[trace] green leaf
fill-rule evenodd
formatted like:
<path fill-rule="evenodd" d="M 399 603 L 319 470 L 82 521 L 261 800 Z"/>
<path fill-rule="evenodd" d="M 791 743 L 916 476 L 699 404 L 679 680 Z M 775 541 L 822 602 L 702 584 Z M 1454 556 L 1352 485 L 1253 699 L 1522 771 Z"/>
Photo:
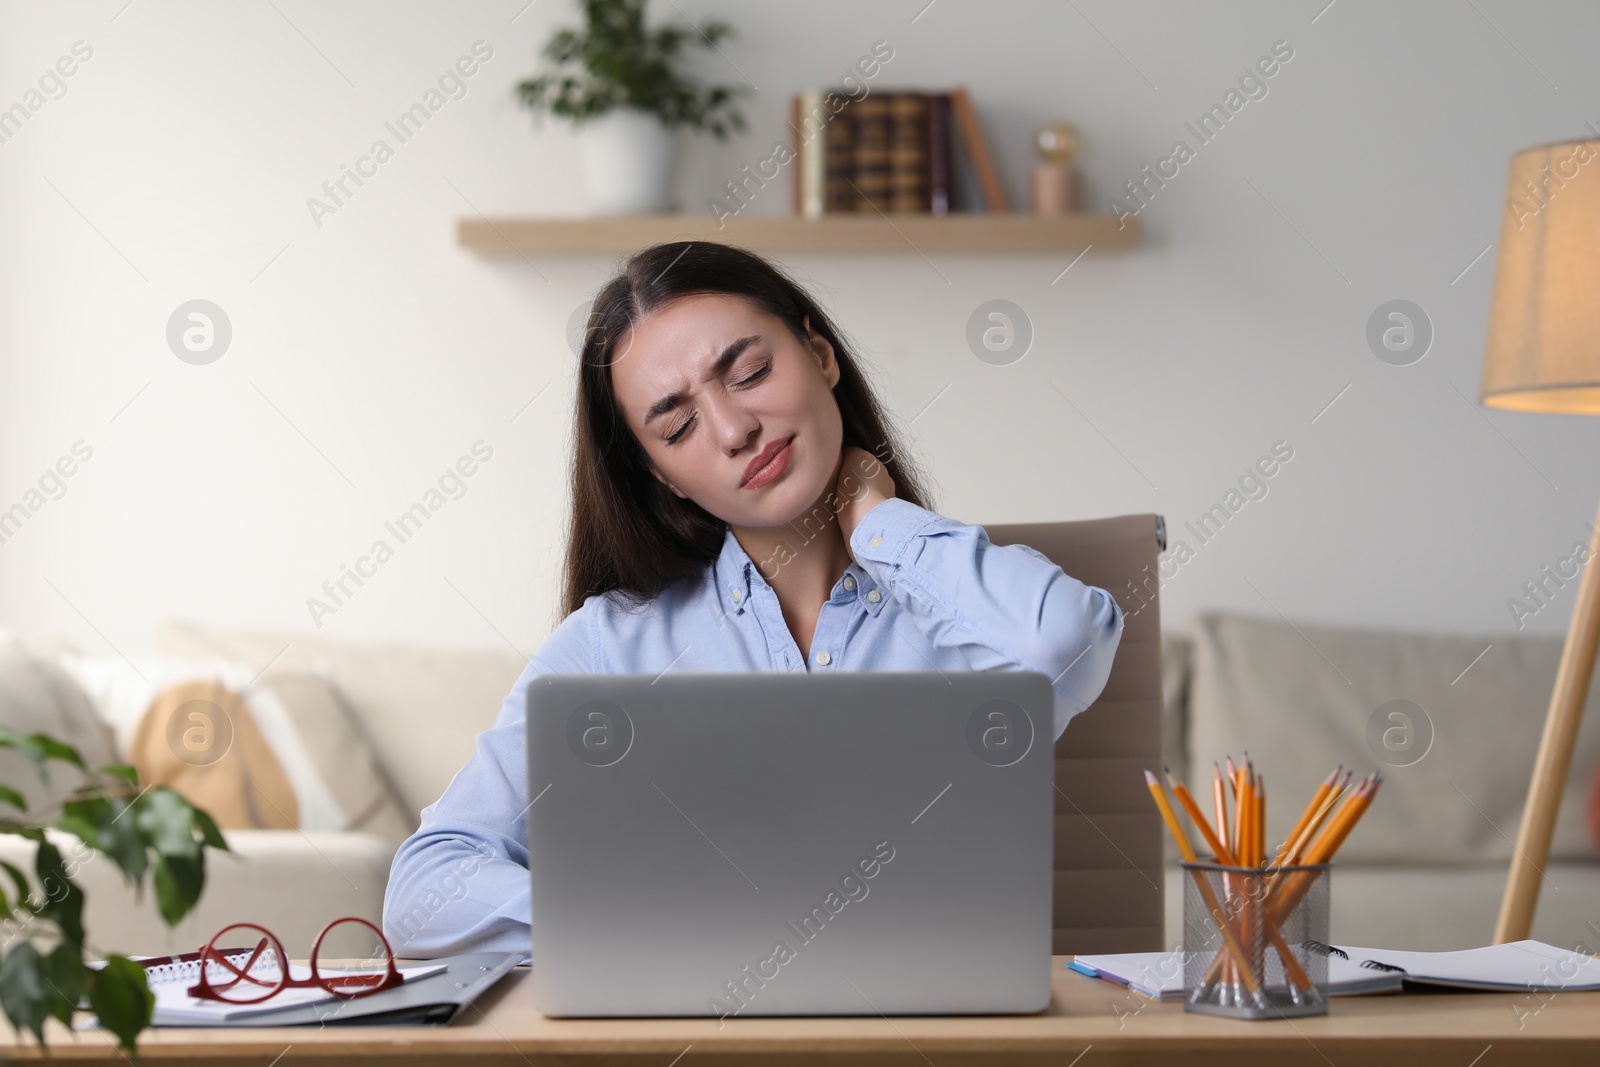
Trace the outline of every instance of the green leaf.
<path fill-rule="evenodd" d="M 0 861 L 10 874 L 16 887 L 17 898 L 17 908 L 28 914 L 31 910 L 27 904 L 29 889 L 26 878 L 21 871 L 11 864 Z M 15 911 L 5 891 L 0 891 L 0 917 L 10 921 L 16 918 Z"/>
<path fill-rule="evenodd" d="M 148 868 L 148 862 L 145 839 L 134 817 L 130 814 L 131 804 L 119 800 L 105 802 L 97 814 L 97 841 L 91 843 L 115 862 L 129 880 L 137 884 L 141 882 Z"/>
<path fill-rule="evenodd" d="M 51 997 L 51 1014 L 71 1029 L 73 1014 L 84 992 L 84 968 L 81 947 L 62 941 L 49 953 L 43 957 L 45 977 Z"/>
<path fill-rule="evenodd" d="M 198 899 L 204 884 L 204 852 L 192 857 L 161 855 L 156 862 L 153 881 L 156 893 L 158 910 L 169 926 L 175 925 L 191 910 Z"/>
<path fill-rule="evenodd" d="M 132 764 L 107 764 L 99 768 L 100 772 L 120 778 L 136 789 L 139 787 L 139 777 L 137 769 Z"/>
<path fill-rule="evenodd" d="M 0 785 L 0 799 L 14 807 L 20 812 L 26 811 L 27 805 L 23 794 L 7 786 Z"/>
<path fill-rule="evenodd" d="M 201 846 L 194 836 L 194 808 L 176 792 L 167 787 L 153 787 L 134 806 L 134 817 L 150 846 L 163 856 L 179 856 L 192 857 L 199 854 Z"/>
<path fill-rule="evenodd" d="M 44 759 L 53 759 L 69 763 L 88 774 L 90 769 L 76 747 L 52 737 L 44 733 L 37 732 L 27 735 L 26 741 L 35 747 Z"/>
<path fill-rule="evenodd" d="M 54 759 L 72 764 L 87 773 L 88 767 L 75 747 L 43 733 L 35 732 L 24 736 L 8 726 L 0 726 L 0 747 L 14 748 L 23 754 L 34 767 L 42 782 L 48 785 L 50 781 L 46 764 L 48 760 Z"/>
<path fill-rule="evenodd" d="M 232 851 L 221 833 L 214 820 L 206 811 L 197 807 L 192 807 L 193 820 L 201 827 L 203 844 L 225 851 Z"/>
<path fill-rule="evenodd" d="M 40 881 L 43 902 L 35 911 L 40 915 L 56 923 L 61 929 L 63 939 L 81 952 L 83 940 L 82 914 L 84 894 L 67 875 L 58 850 L 47 840 L 40 840 L 36 857 L 36 872 Z"/>
<path fill-rule="evenodd" d="M 0 963 L 0 1003 L 7 1017 L 18 1030 L 31 1030 L 42 1045 L 44 1020 L 50 1016 L 51 998 L 46 984 L 44 960 L 30 942 L 24 941 L 8 952 Z"/>
<path fill-rule="evenodd" d="M 148 986 L 145 968 L 123 956 L 111 955 L 103 968 L 89 971 L 87 982 L 90 1005 L 100 1024 L 118 1036 L 121 1048 L 135 1055 L 137 1034 L 151 1025 L 155 999 Z"/>
<path fill-rule="evenodd" d="M 100 834 L 98 828 L 102 813 L 111 803 L 103 798 L 64 801 L 55 826 L 78 837 L 96 850 L 100 850 Z"/>
<path fill-rule="evenodd" d="M 0 865 L 8 874 L 16 888 L 16 893 L 19 904 L 27 899 L 30 893 L 30 887 L 24 872 L 14 865 L 5 861 L 0 861 Z"/>

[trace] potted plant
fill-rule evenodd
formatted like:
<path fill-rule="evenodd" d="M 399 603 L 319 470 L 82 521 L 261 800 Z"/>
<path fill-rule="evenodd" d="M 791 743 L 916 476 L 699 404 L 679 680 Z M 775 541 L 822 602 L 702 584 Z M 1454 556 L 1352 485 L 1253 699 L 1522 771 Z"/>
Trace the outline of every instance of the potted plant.
<path fill-rule="evenodd" d="M 677 158 L 677 130 L 708 131 L 720 141 L 747 125 L 733 98 L 748 93 L 744 86 L 703 86 L 675 69 L 674 64 L 686 41 L 710 47 L 734 32 L 727 22 L 709 19 L 701 28 L 645 27 L 646 0 L 581 0 L 586 20 L 583 29 L 558 29 L 541 53 L 556 69 L 516 84 L 515 93 L 538 118 L 545 110 L 571 120 L 582 132 L 581 146 L 591 210 L 603 214 L 632 214 L 675 210 L 670 188 Z"/>
<path fill-rule="evenodd" d="M 117 1037 L 120 1049 L 137 1056 L 136 1035 L 151 1024 L 154 1001 L 143 967 L 123 955 L 108 955 L 103 967 L 88 967 L 84 959 L 104 956 L 86 938 L 82 920 L 85 896 L 71 877 L 79 862 L 68 863 L 45 834 L 47 827 L 68 832 L 113 861 L 140 893 L 149 872 L 158 910 L 169 927 L 178 923 L 198 902 L 205 880 L 205 848 L 229 849 L 212 817 L 166 786 L 141 787 L 135 767 L 121 763 L 89 768 L 76 748 L 42 733 L 23 734 L 0 724 L 0 747 L 19 750 L 48 785 L 48 762 L 63 762 L 83 773 L 83 782 L 57 801 L 30 811 L 22 794 L 10 784 L 0 784 L 0 803 L 16 810 L 0 814 L 0 833 L 20 835 L 36 843 L 35 873 L 42 893 L 34 890 L 23 870 L 0 860 L 11 885 L 0 887 L 0 917 L 7 931 L 0 960 L 0 1007 L 18 1032 L 31 1031 L 42 1045 L 45 1020 L 54 1017 L 69 1026 L 81 998 L 86 998 L 101 1024 Z M 37 942 L 51 942 L 43 951 Z"/>

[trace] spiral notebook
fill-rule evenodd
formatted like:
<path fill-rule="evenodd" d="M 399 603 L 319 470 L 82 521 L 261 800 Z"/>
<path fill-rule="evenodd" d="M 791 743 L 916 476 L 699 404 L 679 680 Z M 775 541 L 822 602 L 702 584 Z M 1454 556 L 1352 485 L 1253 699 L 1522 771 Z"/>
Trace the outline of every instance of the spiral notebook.
<path fill-rule="evenodd" d="M 1442 987 L 1518 993 L 1529 990 L 1600 990 L 1600 958 L 1532 940 L 1525 940 L 1471 949 L 1427 952 L 1327 945 L 1306 942 L 1328 957 L 1329 996 L 1395 992 L 1407 987 Z M 1071 969 L 1122 984 L 1141 995 L 1160 1000 L 1180 1000 L 1183 995 L 1183 964 L 1180 952 L 1148 952 L 1107 955 L 1079 955 L 1066 964 Z"/>
<path fill-rule="evenodd" d="M 1184 993 L 1183 961 L 1181 952 L 1145 952 L 1078 956 L 1066 964 L 1069 969 L 1118 983 L 1147 998 L 1162 1001 L 1182 1000 Z M 1336 949 L 1329 953 L 1328 992 L 1329 996 L 1348 996 L 1398 992 L 1402 989 L 1403 975 L 1394 971 L 1366 966 L 1341 956 Z"/>
<path fill-rule="evenodd" d="M 357 998 L 341 998 L 315 987 L 285 989 L 267 1000 L 252 1004 L 232 1004 L 190 997 L 186 990 L 198 980 L 198 959 L 182 959 L 147 967 L 147 980 L 156 999 L 152 1026 L 272 1026 L 353 1024 L 360 1025 L 446 1025 L 470 1003 L 519 963 L 523 953 L 485 951 L 396 966 L 405 979 L 400 986 Z M 270 978 L 278 972 L 275 966 L 259 959 L 250 973 Z M 291 977 L 309 977 L 309 966 L 290 961 Z M 73 1028 L 91 1030 L 100 1026 L 92 1014 Z M 226 956 L 239 967 L 248 962 L 248 951 Z M 347 968 L 342 973 L 371 973 L 371 968 Z"/>
<path fill-rule="evenodd" d="M 1360 966 L 1387 970 L 1400 976 L 1406 984 L 1508 992 L 1524 992 L 1530 990 L 1600 990 L 1600 957 L 1530 939 L 1477 948 L 1453 951 L 1407 951 L 1341 946 L 1334 946 L 1335 960 L 1340 952 L 1350 961 L 1359 961 Z"/>

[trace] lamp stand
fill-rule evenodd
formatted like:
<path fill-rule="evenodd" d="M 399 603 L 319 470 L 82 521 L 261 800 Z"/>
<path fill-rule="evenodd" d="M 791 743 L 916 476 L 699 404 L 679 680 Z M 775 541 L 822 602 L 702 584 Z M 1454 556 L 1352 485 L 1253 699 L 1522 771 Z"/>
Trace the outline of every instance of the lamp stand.
<path fill-rule="evenodd" d="M 1550 846 L 1600 641 L 1600 516 L 1597 512 L 1573 612 L 1545 722 L 1494 937 L 1495 944 L 1528 939 Z"/>

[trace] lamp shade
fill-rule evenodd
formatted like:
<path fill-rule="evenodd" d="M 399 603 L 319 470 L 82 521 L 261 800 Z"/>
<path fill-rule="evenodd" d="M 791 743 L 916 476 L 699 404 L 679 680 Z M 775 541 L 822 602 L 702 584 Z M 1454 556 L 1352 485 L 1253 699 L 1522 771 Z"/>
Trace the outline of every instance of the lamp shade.
<path fill-rule="evenodd" d="M 1511 156 L 1480 390 L 1481 402 L 1491 407 L 1524 411 L 1600 414 L 1600 139 L 1552 143 L 1522 150 Z"/>

